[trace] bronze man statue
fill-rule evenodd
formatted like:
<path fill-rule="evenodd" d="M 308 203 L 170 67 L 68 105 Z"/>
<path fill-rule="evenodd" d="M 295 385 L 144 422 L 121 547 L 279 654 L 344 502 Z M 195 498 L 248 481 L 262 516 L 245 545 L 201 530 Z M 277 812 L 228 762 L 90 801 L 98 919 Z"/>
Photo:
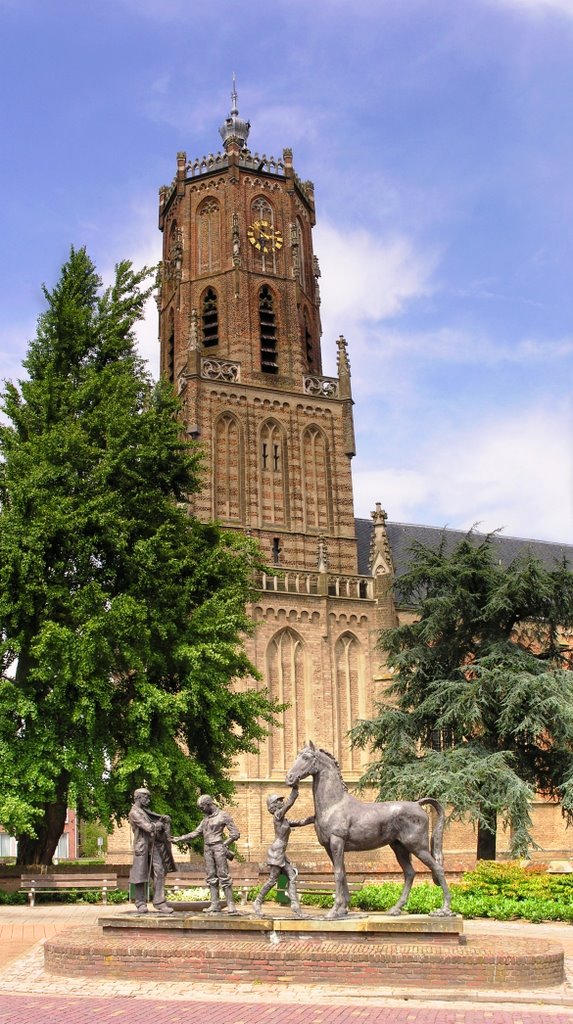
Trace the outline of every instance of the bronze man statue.
<path fill-rule="evenodd" d="M 297 893 L 296 882 L 298 872 L 286 855 L 286 850 L 292 828 L 300 827 L 314 823 L 314 815 L 300 820 L 290 820 L 286 818 L 286 813 L 297 799 L 299 794 L 298 785 L 294 785 L 286 802 L 283 797 L 274 794 L 267 797 L 267 807 L 273 818 L 275 838 L 268 850 L 267 857 L 267 862 L 270 868 L 269 879 L 263 885 L 253 904 L 253 908 L 256 914 L 261 913 L 264 896 L 276 885 L 281 869 L 288 876 L 288 892 L 292 912 L 298 917 L 303 917 Z"/>
<path fill-rule="evenodd" d="M 222 910 L 219 898 L 219 886 L 223 889 L 229 914 L 238 914 L 233 896 L 232 883 L 227 860 L 232 860 L 234 855 L 227 847 L 240 837 L 240 832 L 229 814 L 218 807 L 210 795 L 201 795 L 196 804 L 205 816 L 195 830 L 185 835 L 173 837 L 173 842 L 182 843 L 203 836 L 204 844 L 204 856 L 206 872 L 206 882 L 210 890 L 211 902 L 205 913 L 215 913 Z M 225 830 L 228 834 L 224 840 Z"/>
<path fill-rule="evenodd" d="M 150 791 L 145 788 L 139 788 L 134 793 L 134 803 L 128 815 L 132 829 L 134 853 L 129 880 L 134 886 L 134 899 L 137 914 L 144 914 L 148 912 L 146 897 L 146 885 L 152 877 L 154 887 L 153 904 L 156 911 L 166 914 L 173 913 L 173 909 L 167 905 L 165 898 L 165 877 L 167 872 L 176 870 L 171 848 L 170 825 L 170 818 L 153 812 L 149 809 L 150 801 Z"/>

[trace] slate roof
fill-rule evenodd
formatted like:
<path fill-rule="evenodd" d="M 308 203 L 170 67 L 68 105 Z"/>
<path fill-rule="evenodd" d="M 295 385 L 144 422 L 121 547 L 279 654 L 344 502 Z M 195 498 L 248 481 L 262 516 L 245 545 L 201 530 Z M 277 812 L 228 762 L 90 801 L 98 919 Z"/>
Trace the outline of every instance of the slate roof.
<path fill-rule="evenodd" d="M 401 523 L 387 521 L 386 528 L 397 578 L 404 574 L 408 566 L 412 544 L 416 541 L 431 547 L 437 547 L 445 533 L 447 548 L 454 548 L 466 535 L 466 531 Z M 510 537 L 499 534 L 495 541 L 501 563 L 507 566 L 520 555 L 531 553 L 549 569 L 564 558 L 573 565 L 573 546 L 559 543 Z M 367 575 L 369 571 L 370 540 L 373 524 L 371 520 L 355 519 L 356 532 L 358 544 L 358 556 L 359 574 Z M 484 536 L 476 532 L 476 537 Z"/>

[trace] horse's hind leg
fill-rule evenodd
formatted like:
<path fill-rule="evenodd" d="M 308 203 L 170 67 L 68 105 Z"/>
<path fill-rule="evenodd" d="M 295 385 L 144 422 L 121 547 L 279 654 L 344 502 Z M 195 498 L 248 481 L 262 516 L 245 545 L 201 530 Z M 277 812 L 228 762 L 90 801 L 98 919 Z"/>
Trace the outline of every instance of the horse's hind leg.
<path fill-rule="evenodd" d="M 412 864 L 411 855 L 407 848 L 398 841 L 394 841 L 389 844 L 394 853 L 403 872 L 404 876 L 404 886 L 401 894 L 396 904 L 384 913 L 390 915 L 399 915 L 402 909 L 405 905 L 408 899 L 415 875 L 415 870 Z"/>
<path fill-rule="evenodd" d="M 444 869 L 436 860 L 428 850 L 416 850 L 415 855 L 422 863 L 430 869 L 434 883 L 442 888 L 443 896 L 443 904 L 441 908 L 430 913 L 435 916 L 449 916 L 453 913 L 450 908 L 451 896 L 446 880 Z"/>

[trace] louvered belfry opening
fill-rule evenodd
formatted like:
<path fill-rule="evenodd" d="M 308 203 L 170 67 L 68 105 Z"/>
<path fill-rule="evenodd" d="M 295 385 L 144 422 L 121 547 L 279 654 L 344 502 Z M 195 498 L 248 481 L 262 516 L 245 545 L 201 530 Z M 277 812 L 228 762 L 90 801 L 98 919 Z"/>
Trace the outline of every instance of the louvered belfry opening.
<path fill-rule="evenodd" d="M 261 288 L 259 295 L 259 307 L 261 354 L 261 371 L 265 373 L 278 374 L 276 320 L 274 311 L 273 294 L 267 285 Z"/>
<path fill-rule="evenodd" d="M 208 288 L 203 298 L 202 317 L 203 341 L 204 347 L 212 347 L 218 345 L 219 339 L 218 312 L 217 295 L 213 288 Z"/>

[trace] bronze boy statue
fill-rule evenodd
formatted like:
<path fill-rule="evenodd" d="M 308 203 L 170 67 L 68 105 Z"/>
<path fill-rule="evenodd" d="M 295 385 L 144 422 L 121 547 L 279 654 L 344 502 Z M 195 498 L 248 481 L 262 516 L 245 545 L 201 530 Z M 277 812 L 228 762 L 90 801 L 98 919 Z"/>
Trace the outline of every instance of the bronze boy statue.
<path fill-rule="evenodd" d="M 229 813 L 219 808 L 211 796 L 202 794 L 196 803 L 204 816 L 198 827 L 193 831 L 185 835 L 174 837 L 172 841 L 176 843 L 186 842 L 203 835 L 204 845 L 204 856 L 206 872 L 206 881 L 210 890 L 211 902 L 205 913 L 216 913 L 222 909 L 219 899 L 219 885 L 223 888 L 229 914 L 238 914 L 234 901 L 231 878 L 228 867 L 228 860 L 233 860 L 233 854 L 228 848 L 229 844 L 240 837 L 240 833 Z M 228 834 L 226 839 L 222 838 L 226 829 Z"/>
<path fill-rule="evenodd" d="M 274 794 L 267 797 L 267 807 L 273 818 L 275 838 L 268 850 L 267 857 L 267 862 L 270 868 L 269 879 L 262 887 L 253 904 L 253 908 L 257 915 L 261 913 L 264 896 L 276 885 L 281 869 L 288 876 L 288 892 L 292 912 L 298 917 L 303 917 L 296 888 L 296 880 L 298 872 L 286 855 L 286 850 L 290 835 L 291 828 L 300 827 L 314 823 L 314 815 L 300 820 L 290 820 L 286 818 L 286 814 L 298 797 L 299 793 L 298 786 L 293 786 L 287 800 L 280 796 Z"/>

